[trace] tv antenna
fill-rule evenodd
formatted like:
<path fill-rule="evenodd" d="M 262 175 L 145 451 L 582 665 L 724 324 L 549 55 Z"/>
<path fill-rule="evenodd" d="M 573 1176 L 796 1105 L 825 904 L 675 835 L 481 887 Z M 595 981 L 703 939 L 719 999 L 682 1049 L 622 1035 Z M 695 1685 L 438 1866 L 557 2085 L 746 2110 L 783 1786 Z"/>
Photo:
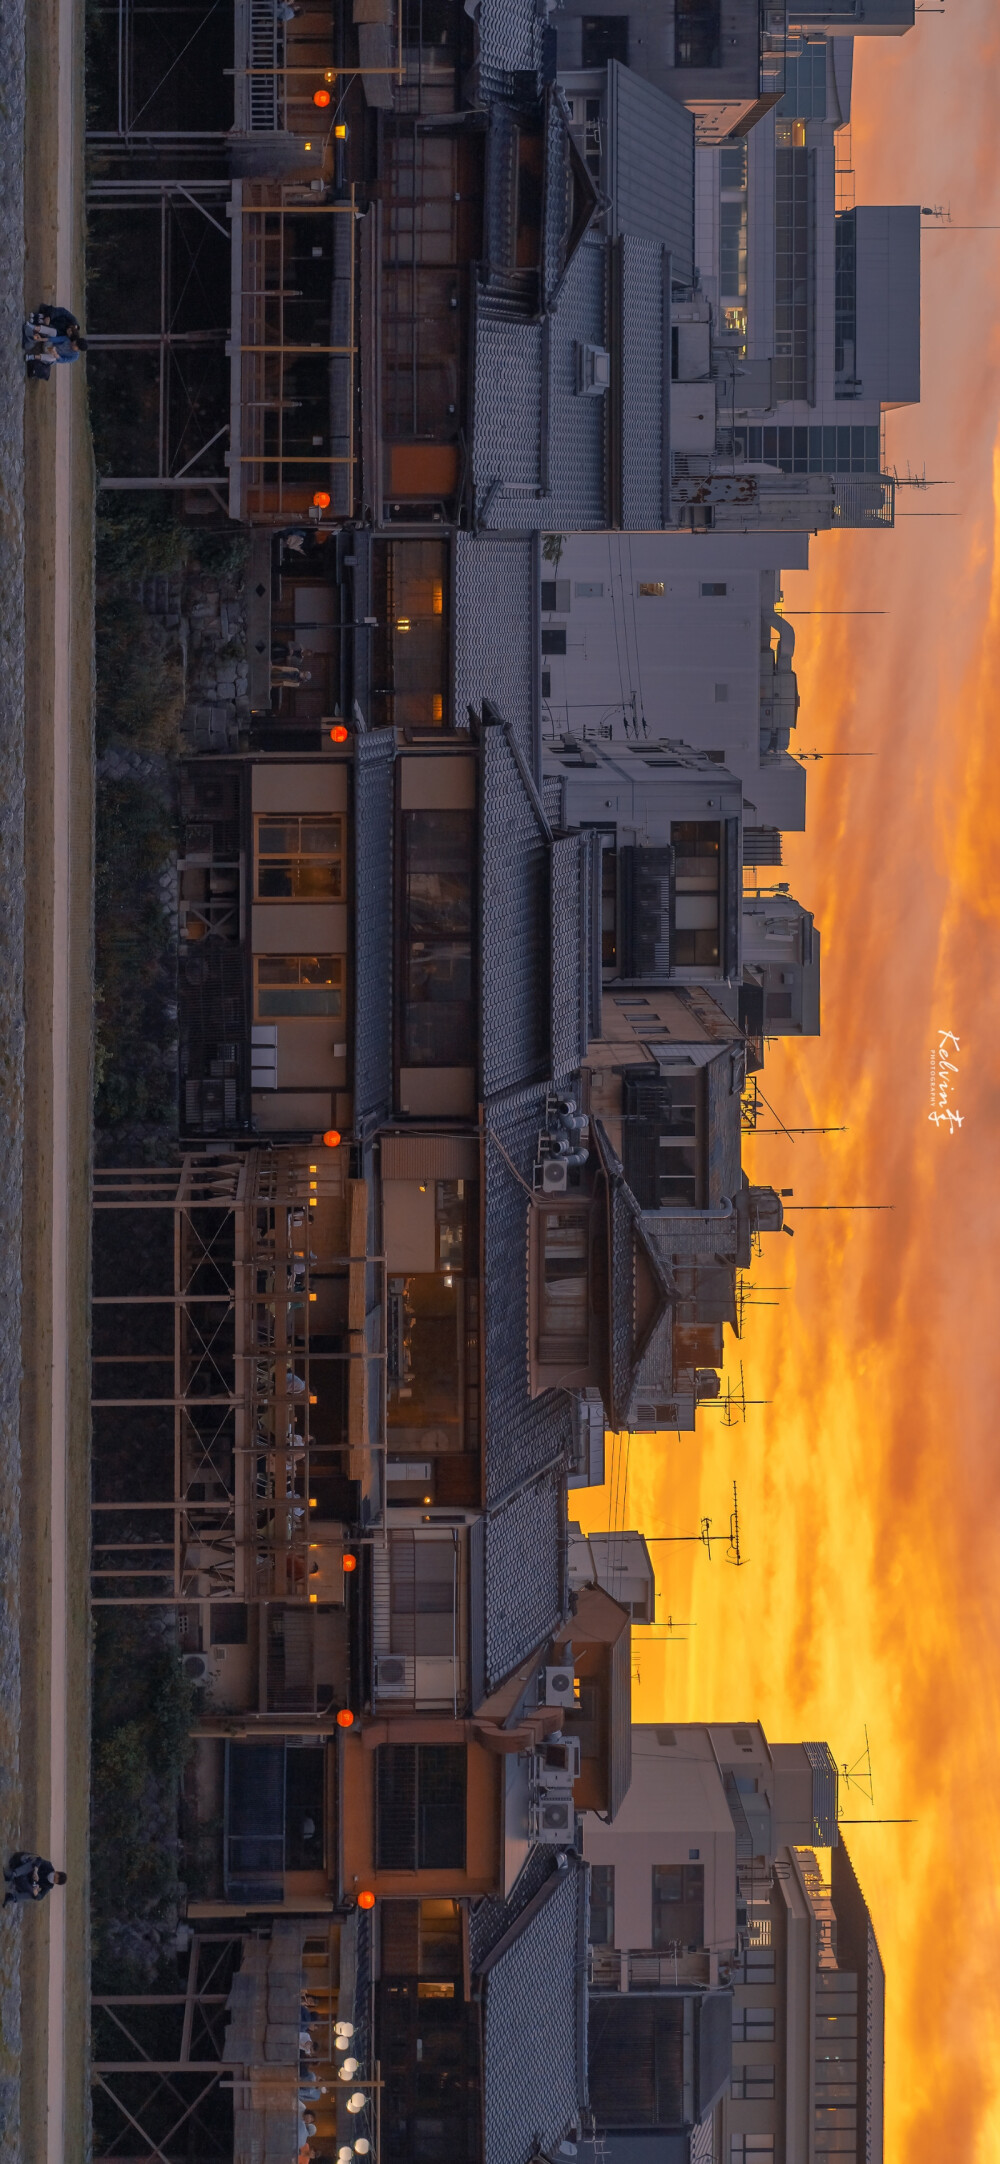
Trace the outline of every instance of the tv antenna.
<path fill-rule="evenodd" d="M 781 1120 L 780 1116 L 761 1091 L 757 1077 L 753 1075 L 741 1101 L 741 1122 L 745 1132 L 757 1134 L 781 1134 L 793 1140 L 796 1135 L 807 1134 L 826 1134 L 849 1131 L 846 1126 L 802 1126 L 790 1127 Z M 770 1112 L 776 1124 L 772 1127 L 760 1126 L 760 1113 L 761 1107 Z"/>
<path fill-rule="evenodd" d="M 740 1362 L 738 1387 L 727 1381 L 725 1392 L 716 1399 L 704 1399 L 699 1402 L 704 1406 L 719 1409 L 722 1414 L 722 1424 L 728 1428 L 740 1422 L 745 1423 L 748 1406 L 765 1406 L 770 1404 L 770 1400 L 746 1399 L 742 1361 Z"/>
<path fill-rule="evenodd" d="M 741 1553 L 740 1530 L 737 1485 L 734 1479 L 733 1486 L 733 1506 L 730 1516 L 730 1530 L 726 1556 L 726 1560 L 736 1568 L 743 1567 L 747 1559 Z"/>
<path fill-rule="evenodd" d="M 922 231 L 946 230 L 953 231 L 1000 231 L 1000 225 L 989 223 L 966 223 L 955 225 L 952 220 L 950 206 L 921 206 L 921 218 L 929 222 L 922 226 Z M 938 12 L 932 8 L 920 8 L 921 12 Z"/>
<path fill-rule="evenodd" d="M 712 1561 L 712 1540 L 718 1540 L 719 1535 L 711 1532 L 712 1520 L 711 1516 L 702 1516 L 699 1522 L 699 1530 L 695 1533 L 688 1533 L 677 1535 L 644 1536 L 647 1546 L 666 1544 L 699 1544 L 705 1548 L 709 1561 Z"/>
<path fill-rule="evenodd" d="M 864 1748 L 850 1765 L 845 1761 L 840 1768 L 845 1789 L 857 1789 L 873 1806 L 873 1777 L 870 1744 L 866 1723 L 864 1729 Z"/>
<path fill-rule="evenodd" d="M 639 1666 L 639 1657 L 643 1648 L 653 1644 L 681 1644 L 687 1642 L 687 1632 L 696 1626 L 690 1622 L 681 1623 L 678 1627 L 684 1636 L 676 1635 L 674 1618 L 668 1614 L 663 1628 L 633 1626 L 632 1651 L 632 1675 L 636 1681 L 641 1682 L 641 1670 Z M 636 1627 L 643 1629 L 642 1639 L 635 1638 Z"/>
<path fill-rule="evenodd" d="M 927 479 L 925 465 L 919 473 L 912 472 L 908 461 L 905 475 L 899 473 L 897 469 L 892 469 L 892 477 L 897 487 L 906 487 L 923 490 L 936 486 L 947 485 L 954 485 L 952 480 L 937 480 Z"/>

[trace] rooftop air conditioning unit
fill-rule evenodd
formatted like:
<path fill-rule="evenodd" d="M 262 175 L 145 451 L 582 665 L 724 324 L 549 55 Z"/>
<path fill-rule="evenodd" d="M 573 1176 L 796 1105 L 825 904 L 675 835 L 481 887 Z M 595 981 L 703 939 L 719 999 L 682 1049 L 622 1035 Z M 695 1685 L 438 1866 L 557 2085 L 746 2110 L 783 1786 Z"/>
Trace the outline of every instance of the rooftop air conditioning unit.
<path fill-rule="evenodd" d="M 381 1654 L 376 1657 L 375 1694 L 377 1701 L 413 1698 L 415 1673 L 413 1655 Z"/>
<path fill-rule="evenodd" d="M 545 1670 L 545 1704 L 549 1706 L 560 1706 L 569 1708 L 573 1706 L 575 1697 L 574 1684 L 575 1680 L 573 1666 L 548 1666 Z"/>
<path fill-rule="evenodd" d="M 541 1185 L 543 1193 L 565 1193 L 568 1188 L 569 1169 L 565 1161 L 557 1158 L 548 1158 L 543 1161 L 541 1169 Z"/>
<path fill-rule="evenodd" d="M 554 1846 L 571 1846 L 575 1838 L 575 1813 L 572 1797 L 568 1795 L 564 1797 L 540 1797 L 533 1803 L 530 1816 L 531 1824 L 530 1830 L 536 1840 Z"/>
<path fill-rule="evenodd" d="M 580 1743 L 578 1737 L 549 1738 L 531 1757 L 531 1782 L 539 1794 L 556 1795 L 569 1792 L 580 1773 Z"/>
<path fill-rule="evenodd" d="M 205 1653 L 189 1653 L 183 1657 L 182 1667 L 186 1678 L 196 1685 L 206 1685 L 214 1680 L 216 1672 L 214 1665 Z"/>

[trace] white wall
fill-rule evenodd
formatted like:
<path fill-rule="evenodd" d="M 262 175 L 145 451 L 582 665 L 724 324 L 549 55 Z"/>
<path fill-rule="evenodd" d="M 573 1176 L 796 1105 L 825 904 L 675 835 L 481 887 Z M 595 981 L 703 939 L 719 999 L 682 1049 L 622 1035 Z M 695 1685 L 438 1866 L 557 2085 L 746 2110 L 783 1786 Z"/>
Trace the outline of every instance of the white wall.
<path fill-rule="evenodd" d="M 632 1727 L 632 1783 L 612 1827 L 603 1825 L 590 1813 L 584 1819 L 584 1851 L 587 1861 L 615 1866 L 615 1944 L 620 1950 L 650 1949 L 652 1942 L 652 1872 L 655 1865 L 699 1861 L 705 1869 L 705 1937 L 709 1948 L 728 1949 L 734 1944 L 736 1883 L 735 1832 L 707 1730 L 680 1727 L 662 1732 L 676 1736 L 674 1745 L 659 1744 L 657 1727 Z"/>

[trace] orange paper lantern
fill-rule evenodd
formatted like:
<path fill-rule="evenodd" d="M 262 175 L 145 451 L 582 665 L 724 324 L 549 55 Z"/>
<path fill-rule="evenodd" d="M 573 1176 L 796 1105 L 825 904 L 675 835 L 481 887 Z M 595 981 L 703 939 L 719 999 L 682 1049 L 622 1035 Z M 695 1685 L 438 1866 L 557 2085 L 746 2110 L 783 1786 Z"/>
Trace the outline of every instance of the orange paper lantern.
<path fill-rule="evenodd" d="M 345 1729 L 353 1726 L 354 1722 L 354 1717 L 352 1712 L 348 1708 L 343 1708 L 338 1711 L 336 1718 L 337 1725 Z"/>
<path fill-rule="evenodd" d="M 325 109 L 331 104 L 331 94 L 329 90 L 323 89 L 319 89 L 314 92 L 312 101 L 317 108 Z"/>
<path fill-rule="evenodd" d="M 328 491 L 318 490 L 314 492 L 312 500 L 314 507 L 321 509 L 326 509 L 330 507 L 331 498 Z"/>
<path fill-rule="evenodd" d="M 376 1900 L 375 1894 L 370 1890 L 362 1890 L 358 1896 L 358 1907 L 365 1910 L 370 1910 L 374 1908 Z"/>
<path fill-rule="evenodd" d="M 339 1130 L 332 1128 L 324 1133 L 323 1138 L 324 1145 L 332 1149 L 337 1148 L 341 1142 L 341 1134 Z"/>
<path fill-rule="evenodd" d="M 342 1566 L 344 1573 L 352 1573 L 357 1569 L 358 1565 L 356 1556 L 350 1553 L 346 1553 L 343 1558 Z"/>
<path fill-rule="evenodd" d="M 334 743 L 341 744 L 347 741 L 349 732 L 345 725 L 339 723 L 332 726 L 329 732 L 330 738 Z"/>

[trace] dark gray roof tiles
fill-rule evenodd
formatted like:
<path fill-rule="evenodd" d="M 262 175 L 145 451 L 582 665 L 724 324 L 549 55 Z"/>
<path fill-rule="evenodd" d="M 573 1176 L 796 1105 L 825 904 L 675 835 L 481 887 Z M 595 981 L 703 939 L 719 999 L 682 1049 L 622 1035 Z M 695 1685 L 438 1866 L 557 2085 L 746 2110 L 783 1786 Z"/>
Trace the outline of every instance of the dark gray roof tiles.
<path fill-rule="evenodd" d="M 484 695 L 492 700 L 515 733 L 530 766 L 534 767 L 534 716 L 539 667 L 539 574 L 537 564 L 538 542 L 536 536 L 457 533 L 455 541 L 455 717 L 463 723 L 470 705 L 478 711 Z"/>
<path fill-rule="evenodd" d="M 505 335 L 477 352 L 473 431 L 473 469 L 478 515 L 485 527 L 502 531 L 592 529 L 606 524 L 604 397 L 576 395 L 576 347 L 579 342 L 603 347 L 606 341 L 606 243 L 595 233 L 588 233 L 572 257 L 549 324 L 547 341 L 535 342 L 524 335 L 532 327 L 513 323 L 503 326 Z M 518 494 L 515 488 L 527 455 L 519 436 L 527 434 L 537 440 L 542 495 Z"/>
<path fill-rule="evenodd" d="M 586 1007 L 588 983 L 587 908 L 589 897 L 589 834 L 575 834 L 554 840 L 551 859 L 551 1073 L 558 1080 L 568 1077 L 578 1068 L 586 1043 Z"/>
<path fill-rule="evenodd" d="M 599 1119 L 593 1121 L 594 1136 L 609 1184 L 611 1232 L 611 1314 L 610 1321 L 611 1355 L 610 1387 L 612 1403 L 606 1407 L 611 1427 L 627 1426 L 644 1355 L 667 1314 L 675 1290 L 669 1266 L 646 1236 L 642 1212 L 627 1182 L 624 1171 Z M 641 1330 L 637 1320 L 636 1279 L 636 1253 L 640 1250 L 648 1287 L 651 1279 L 653 1300 L 651 1313 Z"/>
<path fill-rule="evenodd" d="M 694 117 L 681 103 L 636 71 L 612 61 L 608 69 L 610 222 L 612 232 L 660 243 L 671 251 L 674 282 L 684 285 L 691 284 L 694 255 Z"/>
<path fill-rule="evenodd" d="M 718 1208 L 724 1197 L 734 1198 L 741 1183 L 741 1138 L 742 1048 L 728 1047 L 705 1069 L 708 1106 L 708 1152 L 709 1206 Z"/>
<path fill-rule="evenodd" d="M 505 96 L 509 89 L 509 77 L 539 72 L 541 66 L 543 21 L 536 0 L 478 0 L 475 16 L 478 28 L 481 96 Z"/>
<path fill-rule="evenodd" d="M 482 1084 L 484 1099 L 539 1077 L 548 1071 L 550 1028 L 549 844 L 539 810 L 501 722 L 484 720 L 481 801 Z"/>
<path fill-rule="evenodd" d="M 485 1692 L 496 1689 L 555 1629 L 563 1617 L 564 1542 L 566 1489 L 563 1475 L 546 1474 L 486 1516 L 484 1540 L 485 1637 Z"/>
<path fill-rule="evenodd" d="M 668 259 L 658 242 L 626 236 L 618 244 L 620 253 L 615 268 L 620 283 L 621 485 L 620 523 L 625 530 L 658 529 L 664 522 L 664 401 L 669 399 L 670 339 L 664 352 L 664 322 L 669 323 Z"/>
<path fill-rule="evenodd" d="M 355 736 L 354 784 L 355 827 L 354 844 L 355 975 L 354 996 L 354 1092 L 356 1125 L 362 1126 L 383 1114 L 392 1099 L 392 908 L 394 731 L 386 729 Z"/>
<path fill-rule="evenodd" d="M 589 1871 L 580 1858 L 570 1854 L 542 1890 L 542 1898 L 485 1976 L 483 2018 L 484 2164 L 527 2164 L 540 2154 L 551 2154 L 571 2129 L 577 2126 L 587 2099 L 586 2050 L 586 1992 Z"/>
<path fill-rule="evenodd" d="M 484 1961 L 557 1869 L 557 1853 L 545 1844 L 537 1844 L 531 1848 L 506 1901 L 487 1896 L 471 1905 L 469 1916 L 469 1959 L 472 1972 L 478 1971 Z"/>
<path fill-rule="evenodd" d="M 554 1391 L 530 1397 L 528 1365 L 527 1259 L 531 1180 L 539 1131 L 545 1122 L 545 1091 L 535 1089 L 494 1102 L 486 1111 L 484 1210 L 485 1286 L 484 1334 L 486 1399 L 484 1418 L 487 1500 L 495 1502 L 553 1463 L 568 1463 L 574 1445 L 569 1398 Z"/>

